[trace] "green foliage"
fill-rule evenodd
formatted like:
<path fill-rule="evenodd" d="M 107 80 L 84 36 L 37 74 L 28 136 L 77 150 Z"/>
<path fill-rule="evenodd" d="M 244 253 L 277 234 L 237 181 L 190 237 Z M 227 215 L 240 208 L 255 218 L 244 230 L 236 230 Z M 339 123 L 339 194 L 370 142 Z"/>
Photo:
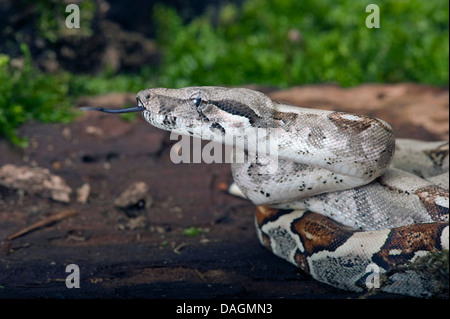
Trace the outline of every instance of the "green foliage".
<path fill-rule="evenodd" d="M 365 24 L 368 14 L 364 11 L 368 2 L 364 0 L 349 0 L 336 2 L 309 0 L 296 1 L 284 0 L 247 0 L 240 9 L 232 3 L 223 6 L 215 19 L 211 13 L 199 17 L 185 25 L 173 9 L 160 6 L 156 7 L 154 15 L 158 26 L 158 39 L 164 51 L 164 60 L 160 70 L 160 81 L 162 86 L 180 87 L 190 85 L 239 85 L 251 83 L 274 86 L 283 86 L 327 82 L 334 82 L 344 86 L 353 86 L 365 82 L 391 82 L 406 81 L 437 85 L 448 85 L 449 37 L 449 5 L 447 1 L 425 1 L 417 0 L 405 1 L 389 0 L 377 2 L 380 9 L 380 28 L 368 29 Z"/>
<path fill-rule="evenodd" d="M 53 76 L 39 72 L 33 67 L 28 49 L 24 44 L 21 48 L 24 56 L 22 60 L 17 60 L 14 64 L 9 57 L 5 55 L 0 55 L 0 136 L 5 136 L 14 144 L 23 147 L 27 145 L 26 139 L 19 138 L 16 133 L 16 128 L 27 120 L 34 119 L 44 122 L 68 122 L 73 118 L 74 114 L 70 107 L 70 103 L 67 97 L 68 85 L 68 75 Z"/>
<path fill-rule="evenodd" d="M 91 35 L 92 31 L 90 27 L 95 11 L 95 5 L 93 0 L 84 0 L 79 2 L 78 5 L 81 13 L 80 16 L 80 29 L 70 29 L 65 27 L 66 16 L 70 13 L 66 13 L 66 7 L 70 2 L 66 3 L 65 1 L 55 0 L 22 0 L 24 7 L 28 7 L 28 10 L 32 11 L 35 18 L 36 19 L 34 23 L 36 28 L 39 32 L 39 35 L 48 41 L 52 43 L 56 42 L 61 35 L 74 33 L 86 35 Z"/>

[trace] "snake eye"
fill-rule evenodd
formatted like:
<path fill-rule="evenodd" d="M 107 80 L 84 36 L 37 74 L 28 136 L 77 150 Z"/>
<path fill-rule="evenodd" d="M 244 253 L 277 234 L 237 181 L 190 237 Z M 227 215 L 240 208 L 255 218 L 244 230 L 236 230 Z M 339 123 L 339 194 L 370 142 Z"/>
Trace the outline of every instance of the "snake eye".
<path fill-rule="evenodd" d="M 199 107 L 202 101 L 201 97 L 201 93 L 200 95 L 199 93 L 195 99 L 195 103 L 196 107 Z"/>
<path fill-rule="evenodd" d="M 197 109 L 200 109 L 208 104 L 207 97 L 206 99 L 205 95 L 200 92 L 196 92 L 190 96 L 190 99 Z"/>

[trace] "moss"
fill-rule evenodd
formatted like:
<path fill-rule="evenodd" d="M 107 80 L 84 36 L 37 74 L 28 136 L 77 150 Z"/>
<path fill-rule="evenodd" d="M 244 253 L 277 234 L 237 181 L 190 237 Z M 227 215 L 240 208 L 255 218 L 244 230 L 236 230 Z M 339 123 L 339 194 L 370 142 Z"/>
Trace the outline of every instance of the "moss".
<path fill-rule="evenodd" d="M 183 230 L 183 234 L 190 237 L 194 237 L 199 235 L 203 232 L 202 228 L 194 227 L 190 227 Z"/>

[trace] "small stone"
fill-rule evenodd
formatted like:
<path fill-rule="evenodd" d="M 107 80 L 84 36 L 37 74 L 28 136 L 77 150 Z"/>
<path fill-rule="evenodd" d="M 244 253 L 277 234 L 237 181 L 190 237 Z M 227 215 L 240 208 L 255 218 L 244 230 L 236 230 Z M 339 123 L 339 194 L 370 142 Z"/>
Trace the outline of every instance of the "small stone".
<path fill-rule="evenodd" d="M 77 202 L 82 203 L 84 203 L 83 204 L 87 202 L 90 192 L 90 185 L 87 183 L 85 183 L 79 187 L 76 191 L 77 195 Z"/>
<path fill-rule="evenodd" d="M 62 137 L 67 141 L 69 141 L 70 140 L 72 136 L 71 129 L 68 127 L 64 127 L 61 134 L 62 134 Z"/>
<path fill-rule="evenodd" d="M 103 135 L 104 133 L 102 129 L 94 126 L 87 126 L 85 129 L 86 133 L 90 135 L 98 136 L 99 137 Z"/>
<path fill-rule="evenodd" d="M 0 168 L 0 185 L 4 186 L 4 187 L 28 194 L 37 195 L 50 198 L 56 201 L 66 203 L 70 202 L 70 195 L 72 190 L 61 177 L 53 174 L 47 169 L 39 167 L 17 166 L 10 164 L 6 164 Z"/>
<path fill-rule="evenodd" d="M 148 194 L 148 185 L 144 182 L 135 182 L 125 189 L 118 197 L 114 202 L 114 206 L 123 209 L 129 217 L 135 217 L 139 215 L 139 211 L 150 207 L 152 203 L 152 198 Z"/>

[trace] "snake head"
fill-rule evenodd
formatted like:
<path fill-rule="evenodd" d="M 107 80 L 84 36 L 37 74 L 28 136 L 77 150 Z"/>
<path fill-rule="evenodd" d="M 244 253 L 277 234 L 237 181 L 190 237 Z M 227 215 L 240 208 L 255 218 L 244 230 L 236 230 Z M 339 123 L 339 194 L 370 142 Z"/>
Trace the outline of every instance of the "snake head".
<path fill-rule="evenodd" d="M 263 93 L 245 88 L 231 88 L 207 86 L 201 87 L 189 87 L 177 89 L 153 88 L 142 90 L 136 95 L 137 106 L 118 110 L 113 110 L 94 107 L 86 107 L 82 110 L 94 110 L 109 113 L 118 113 L 141 112 L 148 123 L 158 128 L 185 135 L 189 135 L 203 139 L 212 139 L 225 137 L 226 143 L 234 137 L 239 136 L 253 136 L 256 128 L 275 128 L 285 124 L 287 119 L 285 115 L 281 116 L 276 107 L 276 103 Z"/>
<path fill-rule="evenodd" d="M 268 125 L 267 121 L 269 117 L 264 114 L 268 109 L 268 105 L 273 102 L 270 98 L 259 92 L 243 88 L 205 87 L 188 87 L 179 89 L 153 88 L 140 91 L 137 95 L 138 104 L 144 109 L 144 118 L 151 124 L 159 128 L 176 132 L 182 134 L 186 134 L 186 130 L 192 135 L 197 136 L 191 131 L 200 128 L 230 133 L 239 129 L 253 128 L 258 124 Z"/>

